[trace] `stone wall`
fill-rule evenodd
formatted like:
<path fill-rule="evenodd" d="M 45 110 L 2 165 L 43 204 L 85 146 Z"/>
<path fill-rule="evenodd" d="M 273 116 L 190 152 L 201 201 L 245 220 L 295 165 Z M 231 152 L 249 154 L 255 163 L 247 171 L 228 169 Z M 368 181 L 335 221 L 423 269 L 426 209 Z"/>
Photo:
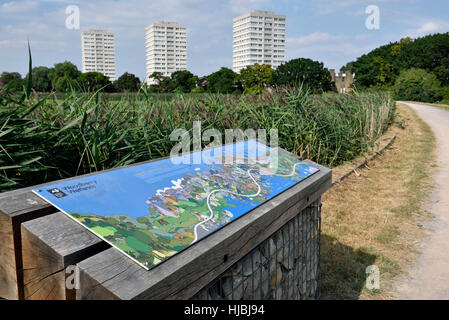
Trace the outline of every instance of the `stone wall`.
<path fill-rule="evenodd" d="M 235 264 L 219 277 L 196 294 L 192 299 L 205 300 L 267 300 L 287 300 L 319 299 L 320 293 L 320 275 L 319 271 L 320 247 L 321 199 L 318 199 L 292 219 L 281 228 L 246 256 Z"/>

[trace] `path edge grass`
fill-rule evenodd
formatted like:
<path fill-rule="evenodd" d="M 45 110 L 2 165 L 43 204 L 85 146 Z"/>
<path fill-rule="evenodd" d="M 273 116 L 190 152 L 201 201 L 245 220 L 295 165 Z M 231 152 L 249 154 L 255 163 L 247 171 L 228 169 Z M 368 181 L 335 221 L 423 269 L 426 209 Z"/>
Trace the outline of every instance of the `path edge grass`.
<path fill-rule="evenodd" d="M 334 186 L 323 199 L 324 209 L 331 193 L 344 192 L 345 187 L 358 189 L 358 184 L 368 183 L 364 179 L 370 179 L 370 171 L 382 166 L 385 161 L 389 161 L 388 165 L 392 166 L 391 157 L 397 156 L 398 166 L 409 163 L 405 157 L 408 151 L 417 146 L 421 148 L 419 153 L 412 153 L 413 162 L 422 166 L 415 165 L 407 182 L 403 182 L 407 200 L 396 207 L 392 207 L 389 213 L 395 224 L 377 228 L 374 235 L 367 234 L 363 235 L 373 239 L 360 239 L 361 245 L 348 239 L 348 235 L 331 233 L 333 226 L 328 225 L 339 221 L 329 206 L 323 212 L 323 240 L 325 246 L 322 250 L 324 264 L 323 285 L 323 299 L 395 299 L 394 285 L 395 277 L 406 275 L 409 268 L 416 260 L 418 254 L 417 241 L 426 235 L 418 226 L 420 221 L 432 218 L 431 214 L 423 209 L 423 205 L 428 198 L 433 187 L 432 175 L 435 169 L 436 149 L 436 139 L 431 129 L 418 115 L 416 111 L 406 105 L 398 103 L 398 109 L 407 110 L 406 115 L 411 115 L 415 124 L 419 127 L 421 134 L 411 135 L 405 131 L 398 135 L 398 139 L 388 151 L 372 161 L 368 161 L 369 167 L 359 170 L 360 177 L 352 175 L 346 180 Z M 365 268 L 371 264 L 378 265 L 381 275 L 381 290 L 368 290 L 365 286 L 366 279 Z M 351 226 L 363 225 L 363 219 L 369 218 L 370 212 L 360 212 L 352 217 L 361 220 L 348 222 L 347 230 L 351 230 Z M 402 111 L 397 117 L 393 126 L 407 128 L 411 119 L 403 118 Z M 404 145 L 406 137 L 414 139 L 410 145 Z M 353 230 L 355 234 L 364 232 L 367 230 Z M 394 194 L 390 200 L 394 203 Z M 380 183 L 380 179 L 372 183 Z M 398 253 L 391 254 L 395 249 Z"/>

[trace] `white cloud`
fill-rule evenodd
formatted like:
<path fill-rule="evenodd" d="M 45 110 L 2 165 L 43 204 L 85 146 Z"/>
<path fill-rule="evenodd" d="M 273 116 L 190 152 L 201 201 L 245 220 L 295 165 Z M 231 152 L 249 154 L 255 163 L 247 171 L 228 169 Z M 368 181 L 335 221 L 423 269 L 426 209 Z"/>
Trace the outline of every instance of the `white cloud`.
<path fill-rule="evenodd" d="M 316 32 L 300 37 L 292 38 L 288 38 L 286 42 L 286 47 L 287 60 L 301 57 L 323 62 L 327 68 L 337 70 L 349 61 L 353 60 L 362 54 L 368 52 L 376 47 L 376 44 L 372 43 L 371 34 L 358 34 L 354 35 L 332 34 L 324 32 Z"/>
<path fill-rule="evenodd" d="M 411 37 L 414 38 L 424 36 L 432 33 L 445 32 L 449 31 L 449 22 L 443 21 L 429 21 L 422 24 L 418 27 L 413 29 L 410 29 L 406 31 L 406 35 Z"/>
<path fill-rule="evenodd" d="M 240 14 L 238 15 L 242 14 L 255 10 L 260 10 L 262 7 L 270 2 L 269 0 L 229 0 L 229 4 L 233 13 Z"/>
<path fill-rule="evenodd" d="M 338 35 L 332 35 L 328 33 L 319 32 L 315 32 L 305 36 L 293 38 L 288 38 L 286 42 L 290 45 L 301 46 L 306 46 L 314 44 L 320 44 L 338 41 L 342 40 L 345 37 Z"/>
<path fill-rule="evenodd" d="M 11 46 L 12 45 L 12 41 L 10 40 L 0 40 L 0 47 L 6 47 L 6 48 Z"/>
<path fill-rule="evenodd" d="M 37 1 L 10 1 L 12 2 L 7 2 L 1 5 L 0 6 L 0 14 L 3 13 L 9 14 L 12 13 L 17 13 L 24 12 L 36 9 L 38 8 L 39 4 Z"/>
<path fill-rule="evenodd" d="M 439 30 L 440 28 L 440 26 L 436 23 L 432 22 L 428 22 L 422 26 L 417 30 L 417 33 L 422 34 L 428 33 L 431 32 L 435 32 Z"/>

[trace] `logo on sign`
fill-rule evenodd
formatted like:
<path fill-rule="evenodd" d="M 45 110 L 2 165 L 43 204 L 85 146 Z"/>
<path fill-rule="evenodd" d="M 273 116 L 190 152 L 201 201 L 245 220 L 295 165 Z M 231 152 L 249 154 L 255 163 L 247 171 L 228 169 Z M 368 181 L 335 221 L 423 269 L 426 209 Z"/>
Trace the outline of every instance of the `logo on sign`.
<path fill-rule="evenodd" d="M 67 194 L 61 191 L 61 190 L 57 188 L 53 188 L 48 190 L 47 191 L 57 198 L 61 198 L 67 196 Z"/>

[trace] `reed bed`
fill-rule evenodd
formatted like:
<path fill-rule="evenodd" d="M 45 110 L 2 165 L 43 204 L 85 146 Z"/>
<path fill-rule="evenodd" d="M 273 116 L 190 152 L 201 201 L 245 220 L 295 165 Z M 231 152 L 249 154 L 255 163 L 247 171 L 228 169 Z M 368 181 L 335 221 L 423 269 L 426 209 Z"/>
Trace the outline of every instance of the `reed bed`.
<path fill-rule="evenodd" d="M 81 95 L 71 94 L 61 97 L 53 94 L 42 96 L 28 94 L 18 98 L 6 90 L 0 91 L 0 192 L 54 180 L 167 156 L 176 142 L 170 141 L 170 133 L 178 127 L 192 132 L 193 121 L 201 121 L 203 131 L 213 127 L 224 134 L 225 129 L 279 129 L 279 146 L 298 155 L 332 167 L 363 153 L 368 149 L 393 121 L 395 110 L 395 103 L 387 93 L 377 92 L 353 93 L 343 95 L 328 93 L 321 95 L 311 95 L 306 89 L 282 87 L 267 91 L 261 95 L 177 94 L 162 98 L 144 91 L 131 95 L 122 94 L 120 100 L 97 93 Z"/>

